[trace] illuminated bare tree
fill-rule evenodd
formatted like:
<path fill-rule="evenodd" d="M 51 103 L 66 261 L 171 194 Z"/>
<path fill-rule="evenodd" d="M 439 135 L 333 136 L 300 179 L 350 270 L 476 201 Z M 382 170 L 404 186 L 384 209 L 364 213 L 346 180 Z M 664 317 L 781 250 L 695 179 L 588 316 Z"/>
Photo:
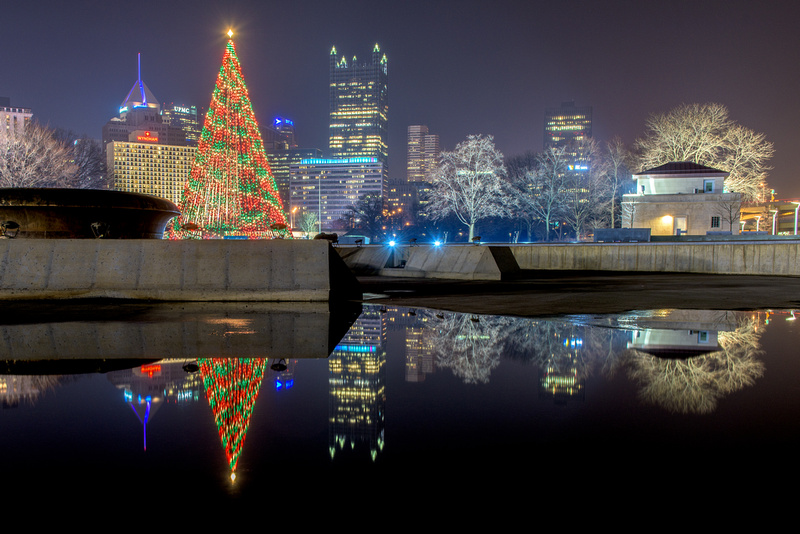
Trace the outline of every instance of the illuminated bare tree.
<path fill-rule="evenodd" d="M 523 182 L 517 187 L 521 192 L 518 197 L 520 208 L 544 223 L 544 240 L 549 242 L 551 224 L 556 221 L 559 216 L 563 214 L 565 198 L 565 192 L 568 186 L 567 177 L 567 167 L 568 163 L 564 148 L 556 148 L 552 147 L 537 155 L 535 168 L 531 169 L 522 177 Z"/>
<path fill-rule="evenodd" d="M 626 148 L 621 138 L 617 136 L 607 143 L 604 155 L 605 163 L 603 179 L 605 180 L 607 186 L 609 202 L 608 206 L 612 228 L 617 227 L 617 221 L 621 220 L 618 208 L 620 196 L 630 189 L 633 184 L 631 180 L 632 176 L 630 169 L 630 163 L 631 157 L 630 153 Z"/>
<path fill-rule="evenodd" d="M 437 366 L 450 369 L 467 384 L 488 383 L 491 371 L 499 365 L 502 340 L 505 334 L 504 330 L 508 325 L 508 318 L 488 316 L 477 317 L 464 314 L 449 314 L 433 325 L 434 335 L 431 343 L 436 349 Z"/>
<path fill-rule="evenodd" d="M 571 227 L 575 234 L 576 240 L 580 239 L 590 220 L 595 225 L 605 226 L 609 192 L 603 179 L 605 172 L 605 163 L 601 157 L 598 144 L 593 139 L 588 139 L 579 143 L 577 150 L 582 156 L 582 163 L 586 168 L 582 170 L 574 170 L 567 173 L 564 195 L 563 214 L 565 222 Z"/>
<path fill-rule="evenodd" d="M 716 408 L 718 400 L 728 394 L 753 384 L 764 372 L 764 364 L 756 357 L 761 353 L 758 342 L 760 335 L 756 328 L 756 319 L 744 318 L 739 320 L 735 331 L 719 333 L 719 343 L 723 350 L 683 360 L 663 359 L 635 350 L 629 351 L 629 376 L 641 383 L 640 397 L 645 401 L 656 404 L 676 413 L 710 413 Z"/>
<path fill-rule="evenodd" d="M 469 228 L 469 241 L 474 237 L 475 223 L 487 217 L 502 217 L 511 216 L 512 212 L 510 189 L 506 180 L 502 154 L 495 147 L 492 136 L 470 135 L 467 140 L 457 145 L 454 151 L 441 153 L 439 162 L 431 177 L 432 187 L 427 212 L 433 220 L 442 219 L 451 214 L 455 214 L 459 221 Z"/>
<path fill-rule="evenodd" d="M 0 187 L 70 187 L 72 178 L 78 169 L 73 160 L 72 150 L 54 137 L 52 130 L 33 122 L 21 131 L 12 131 L 0 138 Z"/>
<path fill-rule="evenodd" d="M 308 236 L 309 234 L 317 232 L 319 228 L 317 212 L 307 211 L 301 215 L 299 222 L 300 224 L 300 229 Z"/>
<path fill-rule="evenodd" d="M 725 181 L 725 191 L 741 193 L 745 201 L 763 200 L 766 189 L 766 177 L 770 168 L 767 163 L 774 153 L 773 144 L 766 141 L 765 136 L 737 124 L 729 118 L 727 108 L 720 104 L 685 104 L 677 107 L 664 114 L 654 114 L 647 121 L 645 137 L 635 141 L 640 169 L 652 168 L 673 161 L 689 161 L 726 171 L 731 173 Z"/>

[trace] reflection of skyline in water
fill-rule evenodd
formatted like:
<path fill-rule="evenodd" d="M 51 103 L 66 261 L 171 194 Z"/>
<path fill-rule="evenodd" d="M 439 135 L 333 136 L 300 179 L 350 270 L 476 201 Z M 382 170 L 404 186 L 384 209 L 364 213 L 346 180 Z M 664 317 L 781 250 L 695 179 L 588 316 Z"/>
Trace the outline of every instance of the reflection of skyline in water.
<path fill-rule="evenodd" d="M 430 426 L 447 403 L 449 391 L 491 403 L 501 402 L 496 395 L 487 396 L 489 391 L 529 391 L 526 409 L 589 409 L 605 401 L 596 394 L 606 382 L 624 380 L 644 405 L 656 406 L 666 414 L 713 414 L 732 393 L 758 385 L 766 369 L 762 357 L 761 338 L 768 329 L 766 314 L 710 311 L 674 312 L 667 310 L 612 316 L 553 318 L 540 319 L 468 315 L 419 309 L 368 306 L 326 360 L 304 359 L 289 360 L 287 369 L 277 372 L 270 369 L 271 360 L 223 358 L 199 362 L 203 371 L 189 374 L 183 370 L 184 359 L 171 359 L 106 374 L 107 380 L 117 388 L 116 404 L 127 405 L 127 415 L 116 415 L 130 429 L 132 408 L 140 430 L 139 439 L 126 441 L 142 450 L 142 437 L 151 436 L 146 455 L 153 459 L 181 433 L 206 435 L 211 424 L 216 435 L 215 454 L 223 450 L 231 473 L 244 462 L 248 471 L 265 462 L 264 450 L 295 436 L 286 435 L 276 420 L 293 417 L 288 405 L 311 410 L 298 425 L 308 426 L 310 434 L 320 436 L 323 428 L 328 440 L 315 439 L 300 448 L 313 456 L 323 451 L 331 466 L 361 460 L 381 464 L 386 453 L 405 442 L 399 421 L 406 404 L 416 406 L 415 425 Z M 716 350 L 689 359 L 660 358 L 638 349 L 637 333 L 650 334 L 650 348 L 660 339 L 663 345 L 675 345 L 670 333 L 695 339 L 699 345 L 716 338 Z M 51 394 L 59 395 L 59 379 L 53 377 L 24 391 L 18 384 L 33 377 L 0 377 L 4 406 L 30 404 Z M 245 447 L 246 435 L 256 433 L 257 440 Z M 177 421 L 196 430 L 180 430 Z M 184 453 L 191 457 L 196 449 L 190 448 Z M 195 417 L 180 417 L 180 410 Z M 481 426 L 478 420 L 463 424 Z M 493 417 L 506 412 L 494 409 Z M 390 375 L 392 367 L 401 374 Z"/>

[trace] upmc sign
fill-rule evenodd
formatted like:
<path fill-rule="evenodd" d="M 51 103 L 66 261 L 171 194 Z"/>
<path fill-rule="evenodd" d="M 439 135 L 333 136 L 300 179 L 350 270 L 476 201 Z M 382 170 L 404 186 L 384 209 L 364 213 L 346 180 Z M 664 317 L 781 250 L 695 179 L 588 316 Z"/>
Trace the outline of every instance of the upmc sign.
<path fill-rule="evenodd" d="M 143 135 L 138 135 L 137 137 L 137 141 L 144 142 L 158 142 L 158 136 L 157 132 L 152 134 L 151 133 L 150 131 L 145 131 Z"/>

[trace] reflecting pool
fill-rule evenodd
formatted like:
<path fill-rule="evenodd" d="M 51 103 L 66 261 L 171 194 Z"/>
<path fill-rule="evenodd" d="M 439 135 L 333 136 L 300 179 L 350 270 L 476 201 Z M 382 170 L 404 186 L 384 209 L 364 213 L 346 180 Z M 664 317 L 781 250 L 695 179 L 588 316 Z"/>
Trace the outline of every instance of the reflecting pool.
<path fill-rule="evenodd" d="M 146 306 L 87 314 L 50 310 L 39 321 L 6 321 L 1 327 L 4 374 L 0 378 L 0 470 L 4 500 L 34 493 L 70 501 L 115 502 L 123 495 L 155 495 L 196 499 L 322 502 L 355 491 L 394 502 L 383 506 L 404 507 L 398 499 L 413 498 L 415 509 L 442 495 L 535 495 L 608 497 L 609 485 L 623 484 L 628 497 L 663 497 L 699 488 L 742 489 L 793 473 L 800 408 L 799 334 L 793 311 L 647 310 L 612 316 L 567 316 L 535 319 L 374 306 L 345 310 L 181 305 Z"/>

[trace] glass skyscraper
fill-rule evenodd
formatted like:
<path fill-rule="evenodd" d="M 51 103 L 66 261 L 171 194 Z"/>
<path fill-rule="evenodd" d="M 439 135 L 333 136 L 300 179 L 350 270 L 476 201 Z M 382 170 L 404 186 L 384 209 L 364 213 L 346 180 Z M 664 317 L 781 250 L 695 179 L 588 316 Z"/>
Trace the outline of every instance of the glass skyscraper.
<path fill-rule="evenodd" d="M 374 157 L 384 165 L 384 172 L 388 174 L 388 72 L 386 55 L 381 52 L 378 43 L 373 48 L 370 61 L 359 63 L 355 55 L 350 62 L 333 47 L 330 54 L 330 107 L 329 148 L 333 158 Z"/>

